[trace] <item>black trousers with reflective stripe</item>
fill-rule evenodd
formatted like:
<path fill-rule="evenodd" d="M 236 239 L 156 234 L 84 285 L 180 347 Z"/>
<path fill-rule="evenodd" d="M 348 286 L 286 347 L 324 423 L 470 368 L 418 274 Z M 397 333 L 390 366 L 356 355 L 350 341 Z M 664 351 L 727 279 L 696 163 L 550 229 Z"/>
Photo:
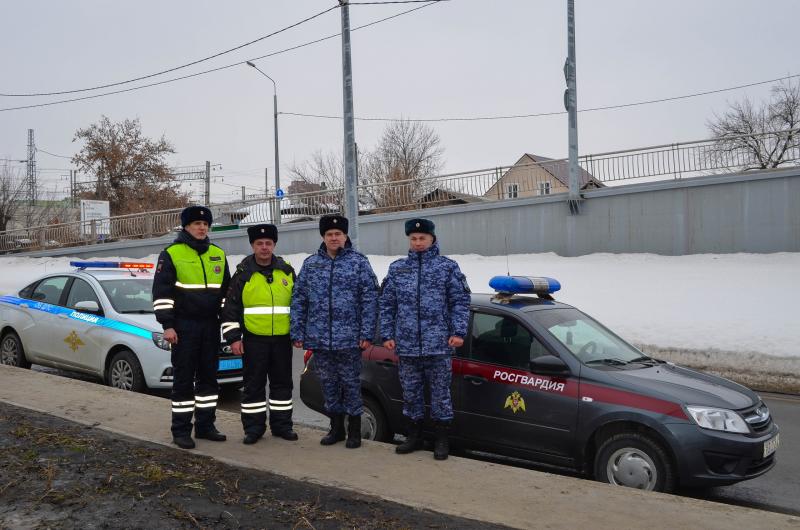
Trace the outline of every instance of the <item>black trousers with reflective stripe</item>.
<path fill-rule="evenodd" d="M 201 320 L 178 318 L 175 323 L 175 330 L 178 336 L 178 343 L 172 346 L 171 361 L 173 368 L 173 385 L 171 395 L 172 402 L 186 402 L 195 401 L 194 411 L 172 413 L 172 433 L 175 437 L 192 435 L 192 416 L 194 415 L 196 433 L 206 433 L 214 427 L 216 405 L 217 399 L 210 396 L 217 396 L 219 388 L 217 383 L 218 357 L 220 345 L 219 322 L 217 318 Z"/>
<path fill-rule="evenodd" d="M 244 337 L 243 374 L 244 385 L 242 399 L 241 419 L 245 433 L 260 436 L 266 432 L 267 411 L 247 412 L 251 410 L 269 409 L 269 429 L 274 433 L 284 432 L 292 428 L 292 393 L 293 389 L 292 372 L 292 348 L 289 336 L 258 336 L 246 333 Z M 267 379 L 269 383 L 269 400 L 266 395 Z"/>

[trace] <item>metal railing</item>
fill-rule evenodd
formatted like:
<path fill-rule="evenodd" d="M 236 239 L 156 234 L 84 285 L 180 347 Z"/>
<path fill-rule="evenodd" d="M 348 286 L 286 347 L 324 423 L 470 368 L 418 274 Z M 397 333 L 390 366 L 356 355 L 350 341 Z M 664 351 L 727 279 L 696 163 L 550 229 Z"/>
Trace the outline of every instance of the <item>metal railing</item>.
<path fill-rule="evenodd" d="M 566 159 L 550 160 L 537 157 L 538 161 L 421 179 L 391 180 L 364 183 L 358 187 L 360 215 L 403 211 L 480 202 L 509 200 L 544 195 L 565 194 L 568 190 L 568 164 Z M 580 156 L 581 172 L 579 178 L 582 188 L 601 187 L 608 183 L 644 178 L 675 179 L 774 167 L 774 161 L 767 157 L 758 158 L 737 139 L 745 139 L 769 148 L 788 138 L 793 140 L 782 154 L 782 164 L 797 165 L 800 158 L 799 129 L 765 134 L 687 142 Z M 112 217 L 90 221 L 79 221 L 0 232 L 0 252 L 5 253 L 68 246 L 85 245 L 158 236 L 180 229 L 180 208 Z M 325 214 L 343 212 L 344 188 L 289 194 L 281 199 L 268 197 L 210 205 L 218 225 L 246 225 L 274 221 L 279 207 L 283 223 L 308 221 Z"/>

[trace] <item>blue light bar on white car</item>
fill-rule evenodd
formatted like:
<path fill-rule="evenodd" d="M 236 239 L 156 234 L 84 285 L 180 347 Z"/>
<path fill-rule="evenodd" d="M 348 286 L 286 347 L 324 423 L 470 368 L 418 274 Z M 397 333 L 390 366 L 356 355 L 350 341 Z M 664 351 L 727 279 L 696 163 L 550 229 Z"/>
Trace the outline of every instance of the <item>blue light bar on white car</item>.
<path fill-rule="evenodd" d="M 91 268 L 104 268 L 127 269 L 150 269 L 154 268 L 154 264 L 149 263 L 129 262 L 97 261 L 70 261 L 70 266 L 78 267 L 82 269 Z"/>
<path fill-rule="evenodd" d="M 494 276 L 489 283 L 490 287 L 501 293 L 520 294 L 551 294 L 561 289 L 561 283 L 552 278 L 544 277 L 512 276 Z"/>

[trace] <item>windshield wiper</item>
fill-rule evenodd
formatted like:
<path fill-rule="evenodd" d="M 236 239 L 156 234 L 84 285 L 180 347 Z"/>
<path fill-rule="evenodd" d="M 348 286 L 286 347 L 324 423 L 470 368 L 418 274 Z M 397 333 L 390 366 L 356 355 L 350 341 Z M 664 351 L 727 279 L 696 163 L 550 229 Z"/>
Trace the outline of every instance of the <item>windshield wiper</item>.
<path fill-rule="evenodd" d="M 141 309 L 137 309 L 133 310 L 128 310 L 120 311 L 121 314 L 149 314 L 153 313 L 153 310 Z"/>
<path fill-rule="evenodd" d="M 585 362 L 586 365 L 593 364 L 604 364 L 611 365 L 620 366 L 628 364 L 628 362 L 620 359 L 612 358 L 603 358 L 599 359 L 593 359 Z"/>
<path fill-rule="evenodd" d="M 628 363 L 654 363 L 658 364 L 664 362 L 648 356 L 640 356 L 628 361 Z"/>

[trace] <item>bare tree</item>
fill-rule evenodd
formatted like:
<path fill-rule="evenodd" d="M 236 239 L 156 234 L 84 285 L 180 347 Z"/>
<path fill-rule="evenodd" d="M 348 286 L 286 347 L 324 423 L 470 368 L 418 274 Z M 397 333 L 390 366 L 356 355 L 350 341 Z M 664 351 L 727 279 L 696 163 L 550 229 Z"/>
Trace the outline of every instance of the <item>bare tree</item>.
<path fill-rule="evenodd" d="M 746 169 L 760 169 L 775 168 L 783 164 L 797 162 L 800 156 L 800 83 L 782 82 L 772 88 L 770 99 L 758 105 L 747 99 L 730 104 L 729 109 L 721 116 L 715 114 L 713 119 L 706 123 L 716 141 L 710 155 L 719 163 Z"/>
<path fill-rule="evenodd" d="M 86 199 L 109 200 L 112 214 L 116 215 L 160 209 L 176 208 L 188 205 L 188 194 L 180 192 L 179 183 L 171 173 L 165 159 L 168 154 L 175 153 L 174 146 L 162 136 L 159 140 L 152 140 L 143 136 L 139 119 L 112 123 L 107 116 L 102 116 L 99 122 L 76 132 L 73 141 L 83 141 L 84 145 L 72 160 L 82 172 L 96 175 L 96 181 L 92 183 L 94 189 L 81 192 L 79 196 Z"/>
<path fill-rule="evenodd" d="M 439 136 L 432 128 L 421 122 L 402 119 L 387 125 L 376 148 L 364 156 L 364 169 L 359 183 L 367 185 L 363 190 L 362 194 L 364 201 L 377 211 L 397 211 L 415 208 L 414 203 L 436 188 L 436 183 L 431 179 L 439 173 L 443 164 L 442 158 L 444 153 Z"/>
<path fill-rule="evenodd" d="M 344 182 L 342 157 L 331 152 L 326 154 L 318 150 L 312 155 L 311 160 L 299 164 L 295 163 L 288 169 L 294 181 L 290 188 L 290 198 L 293 207 L 301 208 L 308 211 L 301 212 L 313 215 L 343 210 L 344 204 Z M 301 190 L 298 197 L 294 190 Z"/>
<path fill-rule="evenodd" d="M 20 177 L 19 173 L 5 164 L 0 167 L 0 231 L 4 231 L 10 228 L 10 224 L 15 217 L 23 204 L 25 193 L 26 181 Z"/>

